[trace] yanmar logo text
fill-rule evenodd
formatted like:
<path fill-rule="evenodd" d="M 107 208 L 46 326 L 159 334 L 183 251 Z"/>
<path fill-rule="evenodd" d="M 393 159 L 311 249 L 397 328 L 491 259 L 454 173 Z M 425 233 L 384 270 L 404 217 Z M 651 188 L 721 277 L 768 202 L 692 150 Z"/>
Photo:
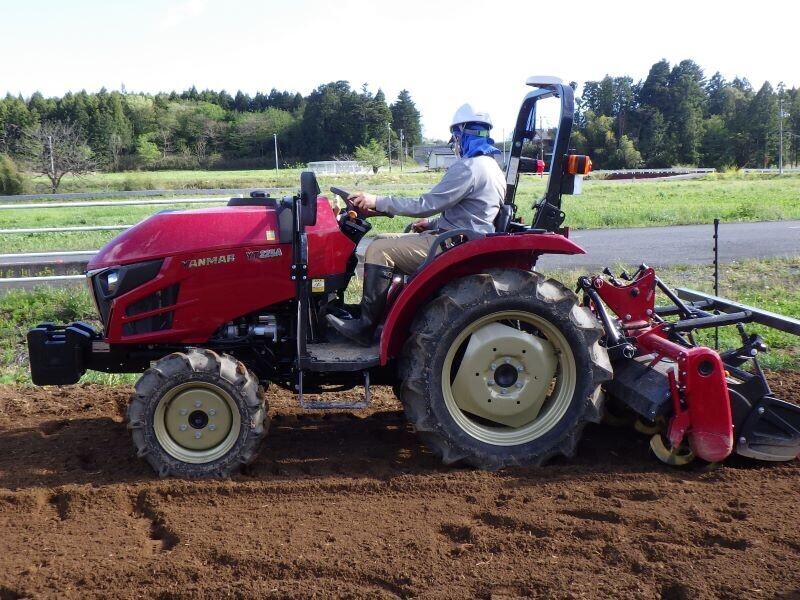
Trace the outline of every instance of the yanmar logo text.
<path fill-rule="evenodd" d="M 201 258 L 185 260 L 182 261 L 182 265 L 186 268 L 190 268 L 201 267 L 220 264 L 226 264 L 235 262 L 235 254 L 227 254 L 229 255 L 224 255 Z"/>

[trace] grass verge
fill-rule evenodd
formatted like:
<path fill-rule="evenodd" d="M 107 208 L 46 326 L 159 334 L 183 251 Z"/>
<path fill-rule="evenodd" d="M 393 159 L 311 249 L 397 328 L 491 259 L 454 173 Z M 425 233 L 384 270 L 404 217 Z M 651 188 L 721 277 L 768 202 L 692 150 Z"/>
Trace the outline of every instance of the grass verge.
<path fill-rule="evenodd" d="M 564 196 L 563 209 L 567 215 L 565 224 L 575 229 L 611 228 L 711 223 L 717 217 L 724 223 L 747 221 L 790 220 L 800 219 L 800 175 L 772 176 L 720 174 L 692 180 L 619 182 L 615 181 L 586 181 L 582 196 Z M 197 208 L 204 205 L 185 205 L 176 198 L 175 205 L 102 207 L 24 210 L 0 210 L 0 229 L 93 225 L 132 225 L 158 211 L 170 208 Z M 0 253 L 98 249 L 115 235 L 115 231 L 3 235 L 0 241 Z M 380 174 L 366 178 L 320 176 L 320 188 L 326 190 L 333 184 L 350 190 L 365 189 L 389 183 L 397 185 L 433 185 L 441 174 L 428 173 Z M 529 224 L 532 219 L 532 203 L 543 195 L 545 180 L 526 175 L 521 184 L 516 199 L 520 216 Z M 411 218 L 372 218 L 374 233 L 401 231 Z M 421 189 L 399 187 L 391 190 L 393 195 L 418 197 Z M 293 175 L 281 185 L 297 186 L 297 177 Z M 270 182 L 254 181 L 251 187 L 266 186 Z M 190 172 L 175 172 L 176 176 L 187 177 Z M 209 174 L 223 178 L 224 172 Z M 229 185 L 236 182 L 219 179 Z M 107 179 L 120 174 L 106 174 Z M 381 194 L 390 191 L 373 189 Z"/>

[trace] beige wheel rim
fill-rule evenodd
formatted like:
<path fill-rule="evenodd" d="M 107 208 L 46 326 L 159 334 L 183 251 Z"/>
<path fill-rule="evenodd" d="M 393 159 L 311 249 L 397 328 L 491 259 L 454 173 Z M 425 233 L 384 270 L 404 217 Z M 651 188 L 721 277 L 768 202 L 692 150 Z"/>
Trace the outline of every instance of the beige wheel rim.
<path fill-rule="evenodd" d="M 241 420 L 237 406 L 231 395 L 220 387 L 208 382 L 187 382 L 170 390 L 161 398 L 154 414 L 154 430 L 157 441 L 170 456 L 186 463 L 200 464 L 212 462 L 224 456 L 235 444 L 241 428 Z"/>
<path fill-rule="evenodd" d="M 467 326 L 454 340 L 444 360 L 442 375 L 442 393 L 449 413 L 462 430 L 482 442 L 500 446 L 520 445 L 537 439 L 552 429 L 563 417 L 570 405 L 576 388 L 577 374 L 574 356 L 564 335 L 549 321 L 534 314 L 522 311 L 504 311 L 486 315 Z"/>

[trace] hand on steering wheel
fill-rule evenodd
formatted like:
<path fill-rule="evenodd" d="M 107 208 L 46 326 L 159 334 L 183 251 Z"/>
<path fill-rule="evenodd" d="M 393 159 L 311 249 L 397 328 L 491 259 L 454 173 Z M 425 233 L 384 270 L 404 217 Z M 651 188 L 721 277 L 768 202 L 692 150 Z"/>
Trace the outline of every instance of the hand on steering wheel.
<path fill-rule="evenodd" d="M 376 197 L 372 195 L 363 193 L 352 194 L 336 187 L 331 187 L 330 191 L 342 198 L 348 211 L 354 211 L 359 218 L 366 218 L 372 216 L 394 216 L 374 210 Z"/>

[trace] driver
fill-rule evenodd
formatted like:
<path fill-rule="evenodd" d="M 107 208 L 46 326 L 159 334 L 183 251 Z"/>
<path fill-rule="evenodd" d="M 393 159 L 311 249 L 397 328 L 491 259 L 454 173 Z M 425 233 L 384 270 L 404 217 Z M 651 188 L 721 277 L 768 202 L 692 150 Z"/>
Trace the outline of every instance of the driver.
<path fill-rule="evenodd" d="M 505 177 L 492 155 L 500 153 L 489 136 L 492 123 L 488 112 L 476 111 L 470 104 L 465 104 L 456 111 L 452 121 L 450 144 L 459 160 L 448 169 L 440 182 L 427 193 L 418 198 L 407 198 L 391 196 L 377 196 L 363 192 L 352 193 L 348 199 L 358 208 L 394 215 L 422 217 L 412 224 L 412 234 L 379 234 L 366 249 L 360 318 L 344 321 L 332 315 L 327 316 L 329 323 L 342 335 L 362 345 L 369 346 L 385 308 L 387 295 L 394 273 L 413 274 L 424 261 L 438 234 L 452 229 L 467 229 L 482 233 L 495 232 L 494 221 L 503 203 L 506 189 Z M 438 213 L 439 217 L 432 219 L 426 218 Z"/>

